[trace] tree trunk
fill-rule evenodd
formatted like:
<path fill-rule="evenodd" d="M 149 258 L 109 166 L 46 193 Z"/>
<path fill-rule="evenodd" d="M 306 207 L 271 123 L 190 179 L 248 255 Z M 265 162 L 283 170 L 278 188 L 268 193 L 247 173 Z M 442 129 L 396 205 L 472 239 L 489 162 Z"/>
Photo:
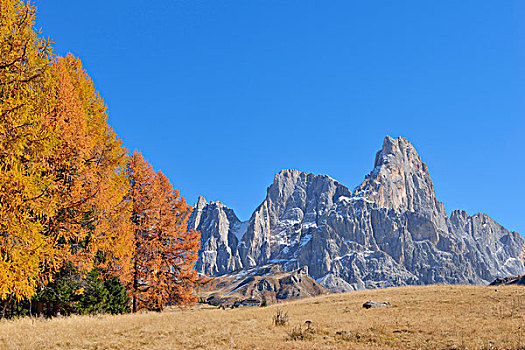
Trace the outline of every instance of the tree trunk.
<path fill-rule="evenodd" d="M 136 313 L 137 311 L 137 290 L 138 286 L 137 269 L 137 263 L 135 258 L 134 267 L 133 286 L 133 313 Z"/>

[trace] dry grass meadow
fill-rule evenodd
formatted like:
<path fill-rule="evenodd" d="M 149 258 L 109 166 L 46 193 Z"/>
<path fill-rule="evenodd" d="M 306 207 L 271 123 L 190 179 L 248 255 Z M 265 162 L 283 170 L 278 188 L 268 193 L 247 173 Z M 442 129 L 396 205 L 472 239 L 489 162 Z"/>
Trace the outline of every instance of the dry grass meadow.
<path fill-rule="evenodd" d="M 466 286 L 427 286 L 423 287 L 404 287 L 361 291 L 343 294 L 335 294 L 287 302 L 262 308 L 220 309 L 206 305 L 199 305 L 187 310 L 174 309 L 159 313 L 113 316 L 79 316 L 47 320 L 25 318 L 16 320 L 0 321 L 0 349 L 273 349 L 416 349 L 525 349 L 525 288 L 512 286 L 498 287 Z M 361 305 L 369 299 L 391 301 L 392 307 L 366 310 Z M 278 308 L 288 312 L 289 322 L 283 326 L 276 326 L 271 322 Z M 306 321 L 311 321 L 310 330 L 306 330 Z"/>

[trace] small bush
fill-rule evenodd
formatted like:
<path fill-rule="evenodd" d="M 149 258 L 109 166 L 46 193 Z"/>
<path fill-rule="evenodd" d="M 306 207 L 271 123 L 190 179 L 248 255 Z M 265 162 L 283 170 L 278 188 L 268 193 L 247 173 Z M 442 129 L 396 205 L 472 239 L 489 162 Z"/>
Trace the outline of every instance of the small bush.
<path fill-rule="evenodd" d="M 289 318 L 288 313 L 280 309 L 277 309 L 277 311 L 275 315 L 273 317 L 273 321 L 274 325 L 279 326 L 283 326 L 287 324 L 289 320 Z"/>
<path fill-rule="evenodd" d="M 340 331 L 336 332 L 335 337 L 335 339 L 346 341 L 349 341 L 354 339 L 356 337 L 352 336 L 351 332 L 344 330 L 342 331 Z"/>
<path fill-rule="evenodd" d="M 302 329 L 304 328 L 300 326 L 296 326 L 289 332 L 288 333 L 288 339 L 293 341 L 302 340 L 311 340 L 313 339 L 315 334 L 315 330 L 313 328 L 309 327 Z"/>

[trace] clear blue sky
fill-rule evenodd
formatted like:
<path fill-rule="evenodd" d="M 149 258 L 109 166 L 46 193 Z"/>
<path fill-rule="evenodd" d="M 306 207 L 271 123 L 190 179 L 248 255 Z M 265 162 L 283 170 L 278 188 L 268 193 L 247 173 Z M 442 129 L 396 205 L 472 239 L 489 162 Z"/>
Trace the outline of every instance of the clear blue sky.
<path fill-rule="evenodd" d="M 51 1 L 38 0 L 38 26 L 54 41 L 57 54 L 71 52 L 80 57 L 109 107 L 110 123 L 129 150 L 140 149 L 156 169 L 163 170 L 191 204 L 201 195 L 211 200 L 220 200 L 236 210 L 239 217 L 245 220 L 263 199 L 275 173 L 286 167 L 329 175 L 353 189 L 373 167 L 374 156 L 385 135 L 405 136 L 413 143 L 429 167 L 439 200 L 444 202 L 448 212 L 460 208 L 471 214 L 484 211 L 509 229 L 524 233 L 525 171 L 525 1 L 517 1 L 213 1 L 145 1 L 129 0 Z"/>

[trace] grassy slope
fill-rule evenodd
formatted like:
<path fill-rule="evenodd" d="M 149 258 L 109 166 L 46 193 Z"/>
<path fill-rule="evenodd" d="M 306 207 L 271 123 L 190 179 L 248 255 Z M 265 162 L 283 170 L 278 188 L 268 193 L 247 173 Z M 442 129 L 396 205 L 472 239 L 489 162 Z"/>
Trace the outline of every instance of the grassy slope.
<path fill-rule="evenodd" d="M 200 306 L 185 311 L 171 310 L 165 312 L 133 315 L 88 317 L 82 316 L 49 320 L 32 320 L 27 318 L 11 321 L 0 321 L 0 348 L 15 349 L 51 349 L 72 348 L 103 349 L 137 348 L 168 349 L 228 348 L 253 349 L 366 348 L 439 349 L 466 348 L 471 349 L 516 348 L 519 343 L 525 347 L 525 288 L 512 286 L 496 287 L 465 286 L 430 286 L 393 288 L 328 295 L 288 302 L 263 308 L 244 308 L 223 310 Z M 289 332 L 294 326 L 303 325 L 306 320 L 312 321 L 315 329 L 312 340 L 289 340 Z M 271 319 L 278 307 L 286 310 L 291 318 L 289 324 L 281 327 L 274 326 Z M 368 299 L 390 301 L 394 306 L 388 308 L 364 310 L 360 305 Z M 348 331 L 344 338 L 336 337 L 335 332 L 344 330 Z"/>

